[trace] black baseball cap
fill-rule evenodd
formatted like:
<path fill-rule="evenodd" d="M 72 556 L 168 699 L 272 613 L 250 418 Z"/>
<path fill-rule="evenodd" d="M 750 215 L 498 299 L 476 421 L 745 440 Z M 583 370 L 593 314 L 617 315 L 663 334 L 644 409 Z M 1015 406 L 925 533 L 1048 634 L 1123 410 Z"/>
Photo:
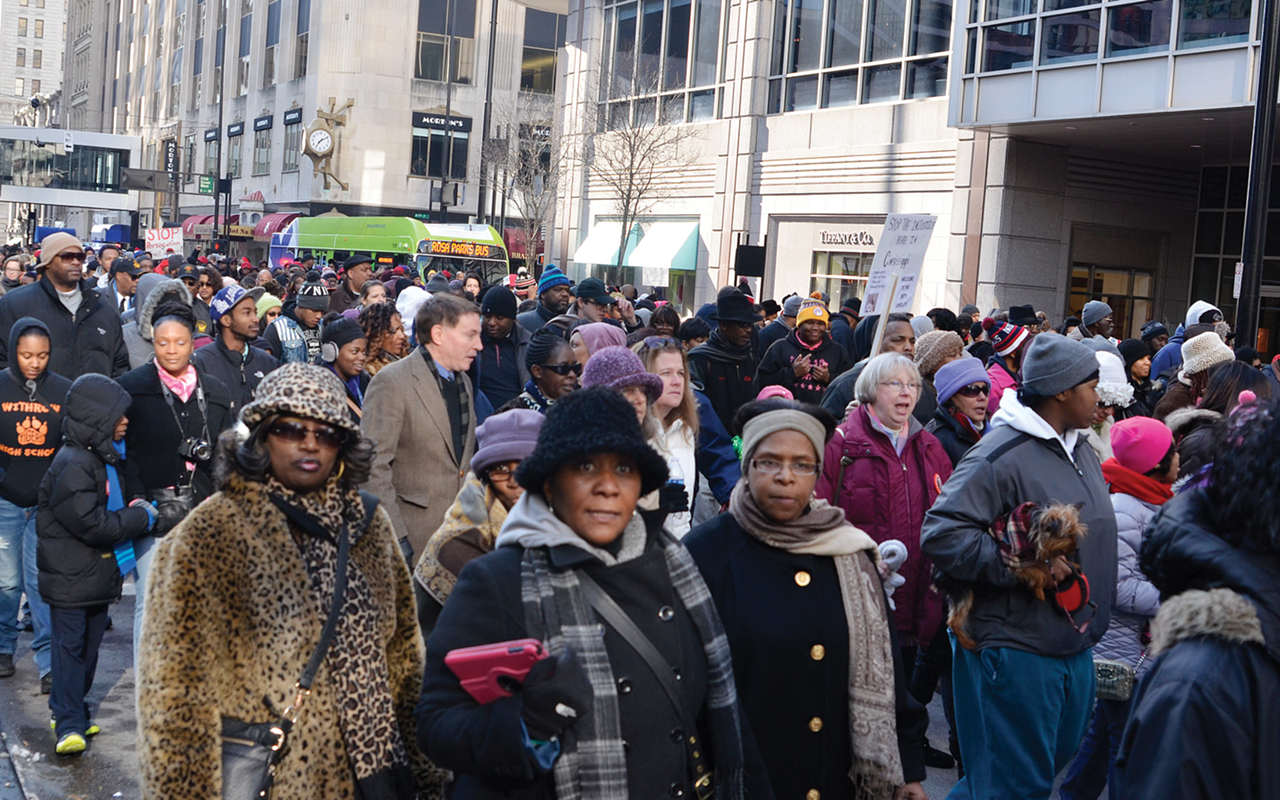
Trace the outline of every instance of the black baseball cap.
<path fill-rule="evenodd" d="M 200 271 L 194 266 L 189 264 L 185 264 L 174 273 L 173 277 L 180 280 L 187 279 L 194 280 L 198 282 L 200 277 Z"/>
<path fill-rule="evenodd" d="M 144 273 L 137 265 L 134 259 L 130 256 L 123 255 L 113 261 L 110 270 L 110 274 L 114 276 L 119 273 L 123 273 L 135 278 Z"/>
<path fill-rule="evenodd" d="M 604 283 L 599 278 L 588 278 L 576 285 L 574 293 L 579 300 L 587 300 L 598 304 L 611 305 L 616 304 L 616 299 L 609 295 Z"/>

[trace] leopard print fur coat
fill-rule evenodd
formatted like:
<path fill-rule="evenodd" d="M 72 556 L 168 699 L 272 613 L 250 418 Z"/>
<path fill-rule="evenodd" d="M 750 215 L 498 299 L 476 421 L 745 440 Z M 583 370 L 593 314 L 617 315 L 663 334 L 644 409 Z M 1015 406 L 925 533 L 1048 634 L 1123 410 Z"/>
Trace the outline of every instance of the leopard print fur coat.
<path fill-rule="evenodd" d="M 265 486 L 233 475 L 227 486 L 200 505 L 159 545 L 148 587 L 146 618 L 138 664 L 139 750 L 143 795 L 150 800 L 216 800 L 221 797 L 220 718 L 225 715 L 252 722 L 273 721 L 292 700 L 291 690 L 320 636 L 327 610 L 314 593 L 301 553 L 292 539 L 285 515 L 269 501 Z M 395 724 L 406 747 L 421 797 L 439 796 L 438 776 L 416 746 L 413 712 L 420 690 L 424 653 L 410 577 L 385 510 L 379 507 L 369 531 L 353 543 L 349 559 L 367 579 L 373 597 L 371 642 L 385 649 L 394 719 L 369 721 L 371 726 Z M 327 664 L 321 668 L 276 775 L 272 800 L 353 799 L 353 772 L 339 723 L 338 703 L 353 699 L 336 697 Z"/>

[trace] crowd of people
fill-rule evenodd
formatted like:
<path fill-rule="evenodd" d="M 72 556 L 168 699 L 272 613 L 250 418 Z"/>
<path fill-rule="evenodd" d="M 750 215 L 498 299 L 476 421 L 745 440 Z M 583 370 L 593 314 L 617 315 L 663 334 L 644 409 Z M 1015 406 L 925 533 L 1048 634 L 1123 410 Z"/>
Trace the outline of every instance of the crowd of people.
<path fill-rule="evenodd" d="M 99 729 L 87 699 L 113 603 L 132 579 L 140 773 L 146 798 L 270 795 L 279 798 L 770 798 L 924 800 L 927 769 L 956 769 L 952 798 L 1050 798 L 1059 779 L 1062 798 L 1266 797 L 1273 781 L 1280 656 L 1280 525 L 1269 507 L 1280 475 L 1280 364 L 1238 347 L 1220 309 L 1197 301 L 1175 327 L 1148 320 L 1137 337 L 1119 338 L 1114 309 L 1096 299 L 1057 326 L 1030 305 L 861 317 L 859 299 L 796 294 L 760 301 L 743 282 L 687 316 L 661 295 L 544 270 L 489 286 L 479 274 L 375 272 L 369 255 L 319 270 L 307 253 L 275 270 L 177 255 L 158 260 L 104 246 L 93 259 L 72 235 L 52 234 L 32 260 L 5 260 L 0 322 L 0 542 L 0 679 L 14 676 L 23 595 L 30 610 L 33 657 L 50 706 L 56 754 L 81 754 Z M 928 706 L 940 690 L 948 741 L 928 742 Z"/>

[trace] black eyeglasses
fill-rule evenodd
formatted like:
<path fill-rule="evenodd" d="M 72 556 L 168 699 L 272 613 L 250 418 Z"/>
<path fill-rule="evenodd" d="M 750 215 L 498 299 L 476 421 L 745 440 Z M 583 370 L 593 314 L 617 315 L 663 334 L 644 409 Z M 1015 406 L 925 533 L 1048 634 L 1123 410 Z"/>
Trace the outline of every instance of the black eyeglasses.
<path fill-rule="evenodd" d="M 346 435 L 333 427 L 323 425 L 312 428 L 297 422 L 281 421 L 274 423 L 267 433 L 284 441 L 299 443 L 303 442 L 309 434 L 314 434 L 317 443 L 322 446 L 334 449 L 340 448 L 346 442 Z"/>
<path fill-rule="evenodd" d="M 583 365 L 578 363 L 560 363 L 558 364 L 547 364 L 539 365 L 542 369 L 546 369 L 565 377 L 571 373 L 577 376 L 581 376 L 583 372 Z"/>
<path fill-rule="evenodd" d="M 960 388 L 955 393 L 968 398 L 975 398 L 979 396 L 988 396 L 990 392 L 990 385 L 983 383 L 976 383 Z"/>

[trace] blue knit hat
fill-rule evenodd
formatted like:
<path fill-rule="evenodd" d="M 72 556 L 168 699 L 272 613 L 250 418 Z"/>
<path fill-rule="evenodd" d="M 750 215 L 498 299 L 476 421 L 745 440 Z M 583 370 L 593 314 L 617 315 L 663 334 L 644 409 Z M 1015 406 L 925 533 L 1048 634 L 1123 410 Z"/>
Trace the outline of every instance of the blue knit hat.
<path fill-rule="evenodd" d="M 966 386 L 977 383 L 983 383 L 990 386 L 990 379 L 980 359 L 970 356 L 965 356 L 947 363 L 937 370 L 934 376 L 934 383 L 938 394 L 937 401 L 940 406 L 946 404 L 958 390 Z"/>
<path fill-rule="evenodd" d="M 558 286 L 569 286 L 571 281 L 553 264 L 548 264 L 544 270 L 538 282 L 538 293 L 541 294 L 551 288 Z"/>

